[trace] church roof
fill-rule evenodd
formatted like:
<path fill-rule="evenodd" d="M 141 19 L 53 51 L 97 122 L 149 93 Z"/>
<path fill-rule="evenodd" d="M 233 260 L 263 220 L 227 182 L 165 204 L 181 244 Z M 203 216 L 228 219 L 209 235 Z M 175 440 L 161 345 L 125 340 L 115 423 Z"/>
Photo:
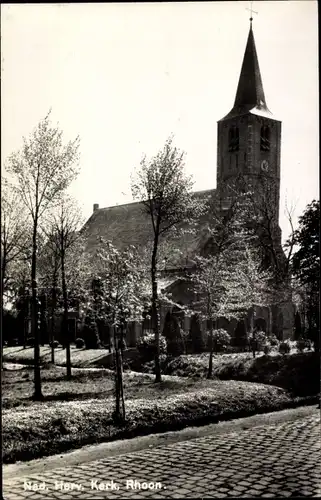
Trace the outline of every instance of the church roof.
<path fill-rule="evenodd" d="M 262 116 L 272 117 L 272 113 L 268 109 L 265 98 L 259 64 L 256 49 L 253 31 L 251 22 L 248 38 L 245 51 L 238 85 L 234 105 L 231 111 L 220 121 L 247 113 L 250 113 Z"/>
<path fill-rule="evenodd" d="M 144 206 L 140 201 L 126 204 L 97 209 L 93 213 L 84 226 L 83 231 L 86 236 L 89 251 L 96 247 L 100 237 L 110 241 L 120 250 L 124 249 L 130 245 L 134 245 L 138 249 L 147 249 L 152 244 L 153 238 L 153 231 L 150 217 L 144 210 Z M 199 219 L 196 223 L 194 232 L 186 232 L 180 237 L 175 239 L 175 247 L 176 253 L 171 260 L 166 263 L 167 266 L 188 265 L 189 260 L 204 244 L 207 239 L 210 222 L 210 213 L 208 212 Z M 194 195 L 202 201 L 215 199 L 216 189 L 195 192 Z"/>

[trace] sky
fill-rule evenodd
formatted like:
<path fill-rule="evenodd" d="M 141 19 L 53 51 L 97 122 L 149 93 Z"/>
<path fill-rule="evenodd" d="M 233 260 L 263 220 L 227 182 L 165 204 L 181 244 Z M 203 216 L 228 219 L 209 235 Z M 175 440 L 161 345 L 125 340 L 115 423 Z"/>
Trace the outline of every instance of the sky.
<path fill-rule="evenodd" d="M 250 2 L 234 1 L 230 2 L 34 4 L 1 4 L 1 18 L 2 164 L 10 153 L 22 147 L 22 136 L 27 136 L 51 108 L 52 123 L 62 128 L 66 141 L 80 136 L 81 174 L 70 188 L 70 193 L 81 203 L 85 220 L 91 215 L 94 202 L 101 207 L 131 202 L 130 175 L 139 164 L 143 155 L 152 156 L 161 148 L 168 137 L 173 133 L 175 145 L 186 152 L 186 172 L 193 175 L 195 190 L 216 188 L 217 121 L 227 114 L 233 105 L 249 28 Z M 277 119 L 282 121 L 280 224 L 284 239 L 288 236 L 290 228 L 284 213 L 286 206 L 294 208 L 294 223 L 313 198 L 319 199 L 318 40 L 317 2 L 312 0 L 290 1 L 253 1 L 253 28 L 267 105 Z"/>

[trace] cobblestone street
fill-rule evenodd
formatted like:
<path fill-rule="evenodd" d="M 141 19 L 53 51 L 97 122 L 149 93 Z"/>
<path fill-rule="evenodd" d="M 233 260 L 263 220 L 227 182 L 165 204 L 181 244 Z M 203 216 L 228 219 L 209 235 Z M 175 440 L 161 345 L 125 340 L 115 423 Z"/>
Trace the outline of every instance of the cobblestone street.
<path fill-rule="evenodd" d="M 212 435 L 168 445 L 107 458 L 75 466 L 56 469 L 44 473 L 15 478 L 4 477 L 4 499 L 9 500 L 28 498 L 35 500 L 43 498 L 60 499 L 159 498 L 259 497 L 268 498 L 297 496 L 310 497 L 321 497 L 321 472 L 320 419 L 317 409 L 314 414 L 291 421 L 271 425 L 257 426 L 250 429 L 218 435 Z"/>

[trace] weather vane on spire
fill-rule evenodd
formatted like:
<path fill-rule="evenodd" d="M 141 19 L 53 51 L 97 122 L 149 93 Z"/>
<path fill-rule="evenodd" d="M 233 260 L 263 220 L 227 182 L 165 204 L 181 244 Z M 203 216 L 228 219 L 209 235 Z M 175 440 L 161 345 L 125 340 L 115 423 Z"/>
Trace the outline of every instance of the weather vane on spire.
<path fill-rule="evenodd" d="M 252 24 L 253 19 L 252 15 L 253 13 L 258 14 L 258 12 L 253 10 L 253 1 L 251 1 L 250 4 L 250 8 L 246 8 L 246 10 L 249 10 L 251 14 L 250 21 Z"/>

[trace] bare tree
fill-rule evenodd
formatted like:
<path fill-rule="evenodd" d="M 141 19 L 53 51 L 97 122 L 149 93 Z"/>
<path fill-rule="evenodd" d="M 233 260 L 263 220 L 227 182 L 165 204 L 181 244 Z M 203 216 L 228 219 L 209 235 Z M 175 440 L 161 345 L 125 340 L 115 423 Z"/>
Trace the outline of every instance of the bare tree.
<path fill-rule="evenodd" d="M 37 126 L 28 139 L 24 138 L 21 150 L 12 154 L 8 160 L 7 169 L 14 177 L 17 191 L 29 213 L 32 225 L 32 247 L 31 270 L 32 302 L 32 330 L 35 341 L 34 363 L 35 369 L 35 384 L 34 399 L 39 400 L 43 399 L 41 388 L 40 361 L 39 336 L 37 317 L 37 250 L 39 222 L 47 210 L 59 200 L 59 196 L 75 178 L 78 173 L 78 157 L 79 141 L 78 137 L 73 141 L 63 144 L 62 131 L 50 125 L 50 112 Z"/>
<path fill-rule="evenodd" d="M 164 148 L 155 156 L 148 161 L 145 156 L 141 162 L 140 167 L 132 181 L 132 188 L 133 198 L 141 200 L 143 211 L 150 217 L 153 239 L 150 271 L 152 286 L 152 318 L 155 335 L 156 352 L 155 361 L 155 368 L 156 382 L 161 382 L 160 360 L 159 362 L 160 348 L 159 300 L 158 293 L 158 250 L 161 239 L 168 236 L 170 232 L 178 231 L 184 223 L 188 223 L 199 216 L 202 206 L 198 199 L 193 196 L 192 189 L 193 183 L 190 177 L 184 173 L 184 154 L 173 145 L 173 141 L 170 137 L 166 142 Z"/>

